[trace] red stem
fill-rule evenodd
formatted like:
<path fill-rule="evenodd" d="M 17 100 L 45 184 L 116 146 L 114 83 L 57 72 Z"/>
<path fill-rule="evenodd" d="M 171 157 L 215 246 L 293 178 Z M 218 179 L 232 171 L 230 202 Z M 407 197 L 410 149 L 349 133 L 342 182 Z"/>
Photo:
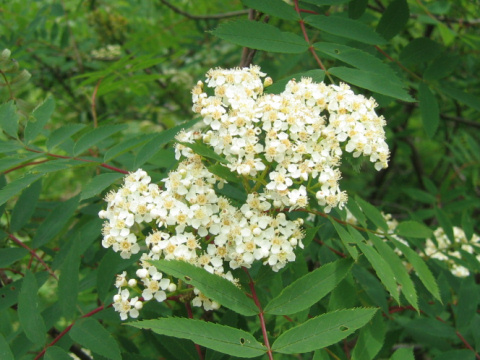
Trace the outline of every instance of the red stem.
<path fill-rule="evenodd" d="M 191 307 L 189 302 L 187 300 L 185 303 L 185 307 L 187 311 L 188 317 L 191 319 L 193 319 L 193 315 Z M 204 360 L 204 356 L 203 355 L 200 347 L 198 344 L 194 343 L 196 349 L 200 359 L 203 360 Z"/>
<path fill-rule="evenodd" d="M 56 343 L 67 333 L 68 333 L 75 323 L 75 321 L 68 326 L 50 343 L 33 359 L 37 360 L 41 358 L 45 353 L 48 347 L 52 346 Z M 82 316 L 79 318 L 84 318 L 89 317 L 99 312 L 104 309 L 104 305 L 101 306 Z M 106 307 L 108 307 L 112 306 L 112 304 L 111 304 Z"/>
<path fill-rule="evenodd" d="M 480 356 L 468 342 L 462 335 L 458 330 L 456 330 L 456 334 L 458 338 L 462 341 L 465 346 L 466 347 L 473 352 L 474 352 L 476 358 L 480 360 Z"/>
<path fill-rule="evenodd" d="M 66 156 L 55 154 L 49 153 L 45 153 L 42 151 L 37 150 L 29 148 L 26 148 L 27 151 L 38 153 L 43 153 L 47 156 L 64 159 L 70 159 L 78 161 L 93 163 L 97 163 L 99 162 L 93 160 L 85 159 L 74 157 Z M 129 172 L 125 170 L 114 167 L 104 163 L 99 163 L 99 166 L 118 172 L 124 174 L 129 174 Z"/>
<path fill-rule="evenodd" d="M 255 303 L 255 304 L 259 310 L 259 314 L 258 314 L 260 321 L 263 336 L 269 360 L 274 360 L 273 357 L 272 351 L 270 346 L 264 317 L 264 313 L 259 300 L 256 293 L 253 279 L 252 278 L 249 273 L 247 268 L 243 267 L 242 268 L 248 276 L 250 281 L 249 280 L 249 285 L 253 299 Z"/>
<path fill-rule="evenodd" d="M 29 247 L 20 240 L 13 235 L 12 234 L 8 234 L 9 238 L 13 240 L 14 242 L 27 250 L 34 257 L 41 263 L 50 274 L 53 277 L 58 281 L 58 278 L 52 270 L 34 250 Z"/>
<path fill-rule="evenodd" d="M 40 164 L 43 163 L 50 161 L 50 159 L 45 159 L 47 160 L 44 160 L 33 162 L 26 163 L 9 169 L 5 171 L 4 170 L 4 174 L 6 174 L 15 170 L 29 166 L 34 165 Z"/>

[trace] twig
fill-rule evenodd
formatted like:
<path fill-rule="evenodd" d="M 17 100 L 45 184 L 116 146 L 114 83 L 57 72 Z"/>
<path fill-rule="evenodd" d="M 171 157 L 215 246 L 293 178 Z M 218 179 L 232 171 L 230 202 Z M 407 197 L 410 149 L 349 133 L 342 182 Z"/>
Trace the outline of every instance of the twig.
<path fill-rule="evenodd" d="M 96 98 L 99 87 L 103 79 L 104 78 L 100 78 L 96 85 L 93 93 L 91 99 L 91 108 L 94 125 L 94 129 L 98 127 L 98 122 L 96 108 Z"/>
<path fill-rule="evenodd" d="M 7 86 L 9 93 L 10 96 L 9 99 L 10 100 L 14 99 L 13 91 L 12 90 L 9 83 L 7 78 L 5 74 L 2 70 L 0 70 L 0 74 L 1 74 L 5 81 L 5 85 Z"/>
<path fill-rule="evenodd" d="M 206 15 L 194 15 L 182 10 L 165 0 L 160 0 L 160 2 L 167 6 L 175 12 L 188 18 L 194 20 L 201 20 L 218 19 L 222 19 L 239 16 L 245 15 L 249 13 L 249 10 L 242 10 L 223 13 L 218 14 Z"/>
<path fill-rule="evenodd" d="M 458 330 L 456 330 L 456 334 L 457 336 L 462 342 L 465 346 L 466 347 L 474 353 L 476 358 L 480 360 L 480 355 L 475 350 L 468 342 Z"/>
<path fill-rule="evenodd" d="M 255 304 L 259 310 L 259 314 L 258 314 L 260 321 L 263 336 L 269 360 L 273 360 L 273 356 L 272 351 L 270 346 L 264 317 L 264 313 L 262 308 L 255 290 L 254 282 L 252 278 L 249 273 L 248 269 L 244 267 L 242 267 L 249 279 L 249 285 L 251 292 L 251 294 L 255 303 Z"/>
<path fill-rule="evenodd" d="M 185 301 L 185 307 L 187 311 L 188 317 L 191 319 L 193 319 L 193 315 L 191 307 L 189 301 Z M 196 350 L 199 356 L 200 360 L 204 360 L 204 357 L 201 350 L 200 346 L 196 343 L 194 343 Z"/>
<path fill-rule="evenodd" d="M 343 258 L 346 258 L 347 256 L 347 255 L 329 246 L 326 247 L 336 254 Z M 321 245 L 325 246 L 325 243 L 322 241 L 318 239 L 314 239 L 315 242 Z"/>
<path fill-rule="evenodd" d="M 47 160 L 44 160 L 33 162 L 26 163 L 9 169 L 3 172 L 3 174 L 6 174 L 18 169 L 33 165 L 36 165 L 50 161 L 50 159 L 45 159 Z"/>
<path fill-rule="evenodd" d="M 256 49 L 252 49 L 247 47 L 244 47 L 242 53 L 242 57 L 240 63 L 240 68 L 246 67 L 250 65 L 252 63 L 254 55 L 256 54 Z M 256 12 L 252 9 L 249 10 L 248 18 L 250 21 L 254 21 Z M 268 22 L 268 18 L 267 16 L 267 20 Z"/>
<path fill-rule="evenodd" d="M 55 339 L 44 348 L 33 360 L 37 360 L 41 358 L 45 353 L 47 348 L 56 344 L 64 335 L 68 333 L 75 323 L 75 321 L 73 321 L 70 325 L 66 327 L 63 331 L 58 334 Z M 82 316 L 79 318 L 84 318 L 89 317 L 103 310 L 106 306 L 102 305 L 97 308 Z M 112 304 L 111 304 L 106 307 L 108 307 L 112 306 Z"/>
<path fill-rule="evenodd" d="M 36 251 L 32 249 L 25 244 L 20 240 L 13 235 L 12 234 L 8 234 L 9 238 L 14 241 L 14 242 L 27 250 L 34 257 L 39 261 L 50 274 L 50 275 L 58 281 L 58 277 L 56 275 L 52 270 L 43 260 L 36 252 Z"/>
<path fill-rule="evenodd" d="M 47 156 L 64 159 L 69 159 L 79 161 L 92 163 L 96 163 L 100 166 L 120 173 L 125 174 L 129 174 L 129 172 L 125 170 L 117 168 L 113 166 L 104 163 L 100 163 L 96 161 L 92 160 L 75 157 L 65 156 L 56 154 L 48 153 L 41 151 L 29 148 L 25 148 L 25 150 L 37 153 L 42 153 L 46 155 Z"/>
<path fill-rule="evenodd" d="M 305 24 L 304 20 L 301 17 L 301 9 L 300 9 L 298 4 L 298 0 L 294 0 L 294 3 L 295 9 L 298 14 L 300 18 L 299 23 L 301 27 L 304 38 L 307 43 L 310 44 L 310 41 L 308 35 L 306 31 Z M 334 82 L 332 78 L 326 69 L 324 65 L 316 53 L 314 48 L 312 44 L 309 47 L 309 51 L 311 52 L 320 68 L 324 71 L 326 75 L 329 79 L 332 84 L 334 83 Z"/>

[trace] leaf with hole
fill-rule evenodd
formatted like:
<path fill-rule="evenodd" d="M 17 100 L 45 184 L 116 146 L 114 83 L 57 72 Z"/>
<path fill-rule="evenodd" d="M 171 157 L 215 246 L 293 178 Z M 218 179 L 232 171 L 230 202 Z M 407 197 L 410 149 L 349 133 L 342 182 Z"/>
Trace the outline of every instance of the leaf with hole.
<path fill-rule="evenodd" d="M 369 322 L 377 310 L 376 308 L 356 308 L 336 311 L 327 313 L 311 319 L 302 324 L 296 326 L 281 334 L 272 345 L 272 350 L 284 354 L 291 354 L 304 353 L 329 346 L 336 343 L 345 338 Z"/>
<path fill-rule="evenodd" d="M 266 348 L 255 339 L 250 333 L 231 327 L 198 320 L 182 318 L 164 318 L 156 320 L 148 320 L 130 323 L 128 325 L 142 329 L 149 329 L 159 334 L 192 340 L 196 344 L 230 355 L 245 358 L 251 358 L 260 356 L 266 353 Z"/>

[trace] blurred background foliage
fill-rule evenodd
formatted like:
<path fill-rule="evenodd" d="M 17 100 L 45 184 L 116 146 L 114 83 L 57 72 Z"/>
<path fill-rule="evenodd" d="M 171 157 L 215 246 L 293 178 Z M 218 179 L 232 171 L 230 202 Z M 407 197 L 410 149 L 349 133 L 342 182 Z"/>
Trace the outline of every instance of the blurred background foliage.
<path fill-rule="evenodd" d="M 72 245 L 80 241 L 83 254 L 79 274 L 77 312 L 84 315 L 98 306 L 110 295 L 112 277 L 124 267 L 117 258 L 105 256 L 99 240 L 101 221 L 95 216 L 104 205 L 99 193 L 122 176 L 114 173 L 99 184 L 91 181 L 94 175 L 112 174 L 99 164 L 104 162 L 123 170 L 132 171 L 141 166 L 158 182 L 175 164 L 171 146 L 164 146 L 173 134 L 165 131 L 192 119 L 190 88 L 212 67 L 237 67 L 242 61 L 242 47 L 216 37 L 210 32 L 223 24 L 248 16 L 248 8 L 240 1 L 222 1 L 62 0 L 0 1 L 0 49 L 10 49 L 11 55 L 1 64 L 0 97 L 2 105 L 14 98 L 18 111 L 18 129 L 4 128 L 0 158 L 2 187 L 30 172 L 32 185 L 19 196 L 3 200 L 1 223 L 3 229 L 0 247 L 19 249 L 11 241 L 11 234 L 41 251 L 53 270 L 65 269 L 72 256 Z M 480 17 L 478 0 L 408 0 L 408 10 L 403 27 L 387 23 L 379 24 L 387 11 L 403 16 L 400 0 L 310 1 L 301 3 L 302 8 L 350 18 L 391 35 L 386 44 L 379 46 L 366 45 L 312 28 L 308 29 L 312 41 L 349 45 L 375 56 L 392 69 L 416 102 L 405 102 L 383 95 L 373 93 L 387 122 L 387 139 L 392 153 L 389 169 L 378 173 L 353 159 L 344 165 L 342 186 L 352 196 L 357 193 L 397 219 L 415 219 L 433 228 L 442 227 L 448 232 L 455 226 L 463 227 L 468 237 L 479 231 L 480 107 Z M 464 319 L 467 328 L 480 325 L 480 318 L 476 311 L 480 298 L 478 291 L 468 292 L 468 286 L 478 284 L 479 265 L 473 261 L 470 265 L 477 273 L 460 284 L 438 262 L 428 262 L 434 268 L 444 303 L 435 302 L 435 309 L 446 322 L 457 314 L 447 305 L 458 301 L 460 291 L 470 296 L 473 324 Z M 393 345 L 401 331 L 407 330 L 401 339 L 406 342 L 423 344 L 435 354 L 454 349 L 459 343 L 451 327 L 438 336 L 425 334 L 431 322 L 407 323 L 415 313 L 399 318 L 385 344 Z M 15 309 L 17 297 L 5 290 L 0 301 L 0 332 L 11 336 L 15 359 L 32 359 L 41 348 L 19 329 Z M 311 53 L 286 54 L 257 51 L 253 59 L 274 81 L 318 67 Z M 49 336 L 53 338 L 74 318 L 62 316 L 57 299 L 56 282 L 51 276 L 46 285 L 41 287 L 39 299 Z M 20 279 L 27 268 L 40 269 L 42 264 L 25 252 L 8 253 L 10 261 L 1 261 L 3 290 L 15 280 Z M 137 359 L 138 345 L 131 338 L 133 331 L 119 326 L 118 316 L 109 309 L 100 318 L 113 328 L 127 357 Z M 153 342 L 142 349 L 147 359 L 155 353 L 175 354 L 178 348 L 185 348 L 184 358 L 196 358 L 190 342 Z M 335 230 L 328 220 L 316 224 L 322 227 L 321 242 L 338 249 Z M 267 21 L 281 30 L 302 35 L 298 23 L 271 16 Z M 61 156 L 82 156 L 83 162 L 67 159 L 52 166 L 42 162 L 46 151 Z M 362 278 L 366 287 L 385 292 L 376 279 L 359 269 L 355 277 Z M 349 64 L 336 56 L 318 52 L 326 68 Z M 43 118 L 37 107 L 43 103 L 43 110 L 49 113 L 42 128 L 27 131 L 27 122 L 33 118 L 41 123 Z M 302 265 L 294 265 L 284 275 L 285 283 L 308 270 Z M 326 248 L 317 246 L 311 256 L 325 261 L 335 255 Z M 23 144 L 40 153 L 15 147 L 17 129 L 19 139 L 32 138 Z M 170 314 L 172 310 L 160 305 L 151 309 L 151 314 Z M 67 348 L 79 339 L 64 337 L 59 346 Z M 480 349 L 479 335 L 467 330 L 469 338 Z M 104 133 L 95 132 L 95 139 L 89 142 L 91 131 L 111 125 Z M 39 287 L 47 280 L 45 273 L 36 273 Z M 46 221 L 58 223 L 52 231 L 41 225 Z M 259 286 L 265 286 L 268 276 L 259 279 Z M 356 91 L 371 95 L 370 91 L 357 87 Z M 464 353 L 455 353 L 458 359 L 467 359 Z M 222 313 L 227 323 L 233 314 Z M 353 285 L 345 282 L 342 289 L 349 290 Z M 238 327 L 248 328 L 241 318 Z M 419 292 L 428 293 L 419 284 Z M 154 335 L 144 333 L 147 340 Z"/>

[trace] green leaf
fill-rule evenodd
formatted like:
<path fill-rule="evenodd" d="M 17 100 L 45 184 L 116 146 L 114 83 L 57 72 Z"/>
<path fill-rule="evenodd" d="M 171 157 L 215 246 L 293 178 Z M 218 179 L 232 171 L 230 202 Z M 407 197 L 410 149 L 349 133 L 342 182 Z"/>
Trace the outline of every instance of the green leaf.
<path fill-rule="evenodd" d="M 9 345 L 4 336 L 0 332 L 0 359 L 5 360 L 14 360 L 14 357 Z"/>
<path fill-rule="evenodd" d="M 433 359 L 435 360 L 474 360 L 479 358 L 477 356 L 476 358 L 476 353 L 468 349 L 462 349 L 458 350 L 452 350 L 444 352 L 438 355 Z"/>
<path fill-rule="evenodd" d="M 335 229 L 345 247 L 353 259 L 357 260 L 359 255 L 357 249 L 351 244 L 355 244 L 356 242 L 350 234 L 339 224 L 331 218 L 329 218 Z"/>
<path fill-rule="evenodd" d="M 311 70 L 304 72 L 294 74 L 280 80 L 276 81 L 269 87 L 265 88 L 265 92 L 273 94 L 279 94 L 284 91 L 287 84 L 290 80 L 294 79 L 298 81 L 305 77 L 313 78 L 311 79 L 317 83 L 323 82 L 326 73 L 322 70 L 316 69 L 315 70 Z"/>
<path fill-rule="evenodd" d="M 319 6 L 328 5 L 337 5 L 346 3 L 350 1 L 351 0 L 303 0 L 304 2 Z"/>
<path fill-rule="evenodd" d="M 388 313 L 389 309 L 387 301 L 388 296 L 383 285 L 380 282 L 372 273 L 362 266 L 354 265 L 352 269 L 352 273 L 357 281 L 361 286 L 361 288 L 370 299 L 375 305 L 379 306 L 384 313 Z"/>
<path fill-rule="evenodd" d="M 224 158 L 216 153 L 214 150 L 207 146 L 202 143 L 188 143 L 184 142 L 186 143 L 179 143 L 191 149 L 197 154 L 210 159 L 226 164 L 228 164 L 228 161 Z"/>
<path fill-rule="evenodd" d="M 266 353 L 266 348 L 255 339 L 250 333 L 231 327 L 198 320 L 182 318 L 163 318 L 156 320 L 150 320 L 128 323 L 128 325 L 143 329 L 150 329 L 156 333 L 179 338 L 192 340 L 196 344 L 212 349 L 219 352 L 238 357 L 247 358 L 251 358 L 260 356 Z"/>
<path fill-rule="evenodd" d="M 408 44 L 401 52 L 399 58 L 402 63 L 407 64 L 416 64 L 430 61 L 437 57 L 443 50 L 443 46 L 430 39 L 421 37 L 422 38 L 417 38 L 410 42 Z"/>
<path fill-rule="evenodd" d="M 106 174 L 101 174 L 93 178 L 82 190 L 80 200 L 84 200 L 90 198 L 94 196 L 99 196 L 103 190 L 110 186 L 117 180 L 125 176 L 124 174 L 118 173 L 104 173 Z"/>
<path fill-rule="evenodd" d="M 399 257 L 389 245 L 382 239 L 375 235 L 370 233 L 369 236 L 370 240 L 374 243 L 374 245 L 378 252 L 390 267 L 392 271 L 395 276 L 396 281 L 401 285 L 401 291 L 404 295 L 407 300 L 414 308 L 418 310 L 418 299 L 416 291 L 413 282 L 410 277 L 405 266 L 402 262 Z"/>
<path fill-rule="evenodd" d="M 332 345 L 345 338 L 356 330 L 362 327 L 369 322 L 377 310 L 374 308 L 356 308 L 336 311 L 327 313 L 311 319 L 302 324 L 288 330 L 280 335 L 272 345 L 272 350 L 279 353 L 288 354 L 304 353 Z"/>
<path fill-rule="evenodd" d="M 0 312 L 1 312 L 17 303 L 18 303 L 18 298 L 24 279 L 22 278 L 0 288 Z M 36 277 L 37 284 L 43 284 L 49 276 L 49 272 L 43 271 L 35 274 L 35 279 Z"/>
<path fill-rule="evenodd" d="M 397 235 L 404 237 L 423 238 L 429 238 L 433 233 L 433 231 L 425 225 L 421 223 L 414 221 L 404 221 L 397 226 L 396 231 Z"/>
<path fill-rule="evenodd" d="M 393 80 L 375 72 L 368 71 L 343 67 L 336 67 L 328 69 L 329 73 L 348 83 L 380 94 L 385 95 L 407 102 L 413 102 L 414 100 L 402 86 L 394 78 Z"/>
<path fill-rule="evenodd" d="M 26 126 L 24 135 L 25 137 L 25 142 L 28 143 L 33 140 L 38 136 L 45 125 L 52 115 L 55 108 L 55 101 L 53 97 L 49 97 L 34 110 L 32 114 L 34 119 L 30 119 Z"/>
<path fill-rule="evenodd" d="M 62 315 L 67 319 L 72 319 L 76 308 L 78 294 L 80 258 L 81 254 L 79 250 L 79 242 L 83 239 L 79 236 L 75 236 L 71 241 L 73 242 L 65 259 L 61 268 L 60 269 L 61 273 L 58 284 L 58 295 L 60 307 L 62 311 Z"/>
<path fill-rule="evenodd" d="M 266 313 L 277 315 L 287 315 L 296 313 L 310 307 L 320 300 L 334 289 L 338 284 L 349 272 L 353 264 L 351 260 L 347 259 L 342 259 L 325 265 L 301 277 L 282 290 L 282 292 L 268 303 L 264 309 Z"/>
<path fill-rule="evenodd" d="M 46 244 L 58 234 L 71 218 L 77 208 L 79 200 L 79 195 L 78 195 L 66 201 L 61 203 L 55 207 L 47 217 L 41 224 L 37 230 L 34 237 L 32 241 L 32 246 L 36 248 L 40 247 Z"/>
<path fill-rule="evenodd" d="M 453 226 L 449 218 L 445 212 L 445 211 L 437 207 L 435 209 L 435 214 L 440 226 L 443 230 L 452 244 L 455 243 L 455 239 L 453 230 Z"/>
<path fill-rule="evenodd" d="M 71 169 L 77 167 L 82 167 L 93 166 L 96 164 L 93 162 L 82 162 L 77 160 L 71 159 L 58 159 L 50 161 L 35 166 L 31 173 L 39 173 L 44 174 L 63 170 L 67 169 Z"/>
<path fill-rule="evenodd" d="M 386 40 L 372 29 L 370 27 L 359 21 L 337 16 L 311 15 L 304 19 L 306 23 L 322 31 L 338 36 L 353 40 L 372 45 L 378 45 L 385 44 Z"/>
<path fill-rule="evenodd" d="M 401 190 L 413 199 L 427 204 L 435 204 L 437 200 L 435 196 L 425 191 L 419 189 L 413 188 L 405 188 Z"/>
<path fill-rule="evenodd" d="M 423 126 L 426 133 L 429 138 L 432 138 L 435 134 L 438 127 L 440 121 L 439 106 L 434 94 L 430 91 L 429 86 L 422 82 L 419 86 L 419 93 L 418 97 Z"/>
<path fill-rule="evenodd" d="M 43 358 L 45 360 L 71 360 L 72 358 L 66 351 L 59 347 L 55 346 L 51 346 L 49 347 L 48 347 Z"/>
<path fill-rule="evenodd" d="M 4 249 L 0 249 L 0 268 L 5 268 L 12 264 L 21 259 L 28 254 L 27 250 L 23 248 L 2 248 Z"/>
<path fill-rule="evenodd" d="M 36 153 L 18 153 L 11 155 L 7 156 L 0 159 L 0 170 L 1 172 L 10 170 L 20 165 L 28 162 L 34 159 L 38 158 L 42 156 L 42 154 Z"/>
<path fill-rule="evenodd" d="M 16 151 L 16 150 L 24 148 L 22 144 L 19 141 L 15 140 L 12 140 L 8 141 L 0 141 L 0 154 L 11 153 Z"/>
<path fill-rule="evenodd" d="M 76 322 L 74 326 L 70 329 L 69 335 L 73 341 L 90 350 L 93 352 L 112 360 L 121 360 L 122 358 L 118 344 L 111 335 L 99 322 L 94 319 L 89 317 Z"/>
<path fill-rule="evenodd" d="M 449 84 L 442 84 L 441 88 L 439 88 L 440 91 L 458 101 L 480 112 L 480 98 L 474 95 L 468 93 Z"/>
<path fill-rule="evenodd" d="M 386 64 L 378 58 L 362 50 L 343 45 L 323 42 L 314 44 L 315 49 L 320 52 L 346 63 L 359 69 L 371 72 L 375 72 L 390 79 L 390 81 L 396 83 L 400 86 L 403 86 L 403 84 L 391 67 Z"/>
<path fill-rule="evenodd" d="M 164 144 L 170 141 L 183 129 L 187 129 L 191 127 L 198 122 L 201 118 L 196 118 L 188 122 L 184 123 L 163 131 L 145 144 L 139 151 L 135 160 L 135 164 L 134 168 L 138 168 L 153 157 L 161 148 Z"/>
<path fill-rule="evenodd" d="M 388 237 L 403 254 L 407 259 L 409 263 L 413 266 L 417 275 L 423 284 L 430 293 L 437 299 L 441 302 L 441 298 L 438 286 L 435 279 L 427 266 L 421 257 L 412 249 L 406 245 L 399 241 L 391 237 Z"/>
<path fill-rule="evenodd" d="M 389 265 L 381 255 L 371 246 L 365 244 L 361 242 L 358 242 L 357 245 L 366 257 L 374 269 L 378 277 L 386 288 L 397 302 L 400 303 L 399 295 L 395 276 L 391 269 Z"/>
<path fill-rule="evenodd" d="M 17 194 L 41 177 L 41 174 L 26 174 L 24 177 L 14 180 L 9 183 L 4 187 L 0 191 L 0 205 L 2 205 Z"/>
<path fill-rule="evenodd" d="M 295 10 L 293 6 L 289 5 L 281 0 L 262 0 L 261 2 L 254 0 L 242 0 L 242 2 L 246 7 L 254 9 L 281 19 L 287 20 L 298 21 L 300 18 L 298 14 Z"/>
<path fill-rule="evenodd" d="M 36 205 L 42 188 L 42 179 L 39 179 L 30 186 L 23 191 L 16 204 L 12 212 L 10 227 L 11 232 L 15 232 L 21 229 L 31 218 L 35 210 Z"/>
<path fill-rule="evenodd" d="M 122 142 L 118 144 L 107 150 L 104 156 L 103 162 L 108 162 L 117 157 L 135 148 L 144 144 L 153 138 L 156 134 L 151 134 L 149 135 L 141 135 Z"/>
<path fill-rule="evenodd" d="M 351 360 L 370 360 L 375 358 L 377 354 L 381 349 L 383 345 L 385 337 L 386 332 L 386 328 L 385 323 L 383 320 L 383 316 L 378 312 L 367 325 L 361 331 L 358 339 L 353 350 Z"/>
<path fill-rule="evenodd" d="M 82 153 L 97 144 L 101 141 L 119 132 L 128 128 L 128 125 L 124 124 L 116 124 L 114 125 L 107 125 L 96 128 L 84 134 L 79 138 L 74 147 L 74 155 L 76 156 Z"/>
<path fill-rule="evenodd" d="M 385 219 L 384 218 L 381 212 L 374 206 L 357 196 L 355 196 L 355 200 L 360 207 L 364 213 L 377 227 L 386 231 L 389 229 Z"/>
<path fill-rule="evenodd" d="M 351 19 L 359 19 L 365 12 L 368 4 L 368 0 L 351 0 L 348 5 L 348 14 Z"/>
<path fill-rule="evenodd" d="M 395 0 L 391 2 L 383 13 L 381 18 L 377 26 L 376 31 L 386 39 L 389 40 L 399 33 L 404 28 L 408 21 L 410 16 L 409 9 L 408 5 L 406 0 Z"/>
<path fill-rule="evenodd" d="M 429 80 L 427 81 L 438 80 L 444 78 L 451 74 L 454 70 L 458 68 L 458 65 L 461 59 L 460 56 L 456 55 L 443 53 L 443 54 L 432 61 L 428 66 L 423 74 L 424 79 Z"/>
<path fill-rule="evenodd" d="M 45 343 L 47 330 L 43 319 L 40 313 L 39 304 L 39 298 L 37 293 L 39 288 L 35 277 L 28 269 L 25 274 L 19 295 L 18 308 L 18 315 L 20 323 L 28 339 L 37 345 L 42 345 Z"/>
<path fill-rule="evenodd" d="M 229 281 L 217 275 L 212 274 L 203 269 L 182 261 L 174 260 L 169 261 L 163 260 L 149 261 L 152 265 L 156 266 L 159 270 L 177 278 L 197 288 L 206 296 L 216 301 L 222 305 L 244 316 L 252 316 L 258 314 L 258 310 L 253 301 L 246 296 L 245 293 Z"/>
<path fill-rule="evenodd" d="M 19 117 L 16 111 L 16 107 L 13 99 L 5 103 L 0 106 L 0 127 L 9 135 L 17 139 L 18 125 Z"/>
<path fill-rule="evenodd" d="M 269 52 L 286 53 L 302 53 L 308 50 L 308 43 L 301 37 L 293 33 L 280 31 L 277 27 L 265 23 L 246 20 L 236 20 L 238 21 L 224 22 L 218 28 L 212 31 L 215 36 L 238 45 L 250 48 Z"/>
<path fill-rule="evenodd" d="M 139 254 L 131 256 L 130 259 L 122 259 L 119 254 L 109 250 L 105 254 L 101 260 L 98 267 L 97 274 L 97 281 L 96 286 L 98 293 L 99 300 L 103 303 L 110 302 L 112 298 L 108 298 L 109 292 L 112 287 L 114 283 L 115 275 L 120 273 L 123 270 L 135 263 L 139 259 L 141 255 Z"/>
<path fill-rule="evenodd" d="M 477 308 L 480 301 L 479 294 L 480 294 L 478 285 L 475 283 L 474 278 L 470 276 L 464 279 L 461 284 L 460 290 L 458 294 L 458 303 L 456 307 L 456 320 L 455 324 L 457 329 L 466 330 L 472 328 L 471 325 L 477 311 Z"/>
<path fill-rule="evenodd" d="M 395 352 L 390 359 L 391 360 L 415 360 L 414 354 L 413 351 L 414 350 L 413 347 L 411 348 L 401 348 L 395 351 Z"/>
<path fill-rule="evenodd" d="M 84 128 L 85 128 L 85 124 L 68 124 L 61 127 L 53 131 L 48 138 L 46 144 L 48 150 L 52 150 L 57 146 L 61 144 L 72 136 Z"/>
<path fill-rule="evenodd" d="M 231 170 L 224 166 L 220 164 L 215 164 L 213 165 L 208 167 L 208 171 L 218 176 L 223 179 L 227 180 L 227 182 L 234 183 L 240 182 L 240 180 L 237 174 L 232 172 Z"/>
<path fill-rule="evenodd" d="M 314 239 L 317 234 L 318 230 L 322 227 L 320 226 L 316 226 L 318 227 L 310 228 L 306 229 L 305 234 L 305 236 L 302 241 L 304 245 L 305 248 L 307 248 Z"/>

